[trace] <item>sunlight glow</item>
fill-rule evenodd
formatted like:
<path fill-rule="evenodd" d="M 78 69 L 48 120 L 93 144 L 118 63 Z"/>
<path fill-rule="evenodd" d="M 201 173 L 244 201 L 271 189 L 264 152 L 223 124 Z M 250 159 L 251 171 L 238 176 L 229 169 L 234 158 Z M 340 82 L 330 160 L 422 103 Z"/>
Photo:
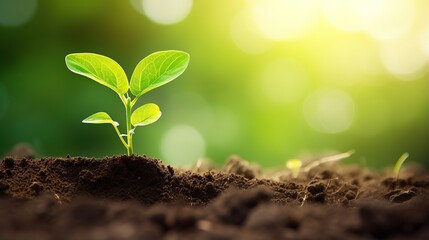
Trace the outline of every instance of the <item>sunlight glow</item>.
<path fill-rule="evenodd" d="M 396 39 L 407 33 L 410 29 L 415 19 L 415 11 L 416 13 L 414 2 L 409 0 L 362 0 L 360 1 L 360 6 L 358 10 L 360 15 L 363 27 L 370 35 L 376 39 L 384 41 L 389 40 Z"/>
<path fill-rule="evenodd" d="M 360 8 L 360 1 L 352 0 L 323 0 L 322 2 L 323 12 L 326 19 L 334 26 L 339 29 L 343 31 L 360 31 L 362 27 L 361 24 L 361 19 L 359 14 L 357 10 Z"/>
<path fill-rule="evenodd" d="M 279 59 L 268 64 L 262 72 L 259 81 L 259 85 L 257 89 L 261 89 L 265 93 L 266 97 L 275 102 L 282 103 L 292 102 L 298 100 L 304 94 L 307 87 L 309 81 L 307 71 L 305 67 L 300 63 L 294 60 L 290 59 Z"/>
<path fill-rule="evenodd" d="M 156 23 L 166 25 L 175 24 L 185 19 L 189 14 L 192 8 L 193 2 L 192 0 L 142 0 L 140 1 L 132 0 L 132 3 L 136 9 L 140 12 L 144 13 L 149 19 Z"/>
<path fill-rule="evenodd" d="M 343 91 L 336 89 L 319 89 L 311 94 L 306 100 L 304 106 L 304 116 L 309 126 L 318 131 L 324 133 L 338 133 L 346 131 L 350 128 L 354 118 L 355 112 L 355 105 L 353 100 L 350 95 Z"/>
<path fill-rule="evenodd" d="M 427 56 L 429 56 L 429 24 L 423 32 L 421 36 L 421 40 L 420 41 L 422 48 Z"/>
<path fill-rule="evenodd" d="M 205 142 L 201 134 L 194 128 L 190 126 L 186 125 L 176 125 L 165 133 L 162 139 L 161 144 L 161 153 L 166 162 L 170 164 L 174 164 L 176 166 L 189 166 L 196 162 L 200 157 L 204 157 L 205 153 Z"/>
<path fill-rule="evenodd" d="M 322 5 L 325 18 L 334 26 L 339 29 L 345 31 L 365 31 L 375 39 L 383 41 L 399 38 L 408 32 L 413 24 L 416 17 L 416 9 L 413 1 L 407 0 L 362 0 L 358 1 L 350 0 L 324 0 Z"/>
<path fill-rule="evenodd" d="M 425 65 L 427 61 L 427 58 L 421 49 L 417 40 L 413 38 L 403 38 L 398 40 L 394 41 L 387 42 L 382 45 L 380 52 L 380 56 L 383 63 L 387 70 L 393 74 L 400 77 L 405 80 L 412 80 L 417 79 L 415 76 Z"/>
<path fill-rule="evenodd" d="M 231 27 L 231 36 L 234 42 L 238 48 L 247 53 L 252 54 L 260 54 L 266 52 L 272 45 L 270 41 L 262 37 L 255 27 L 254 24 L 253 19 L 249 11 L 244 10 L 244 11 L 239 12 L 233 20 Z"/>
<path fill-rule="evenodd" d="M 322 59 L 320 60 L 321 64 L 321 68 L 324 75 L 323 78 L 328 82 L 335 82 L 347 85 L 350 84 L 357 84 L 366 83 L 374 81 L 371 77 L 378 74 L 383 73 L 383 66 L 379 57 L 379 48 L 376 44 L 364 43 L 367 47 L 362 47 L 362 42 L 354 40 L 344 40 L 340 41 L 334 42 L 331 45 L 322 50 L 323 52 Z"/>
<path fill-rule="evenodd" d="M 302 0 L 298 1 L 294 0 L 254 0 L 250 2 L 253 15 L 256 25 L 260 32 L 269 39 L 278 40 L 290 40 L 302 37 L 309 33 L 315 26 L 319 17 L 319 5 L 317 0 Z"/>

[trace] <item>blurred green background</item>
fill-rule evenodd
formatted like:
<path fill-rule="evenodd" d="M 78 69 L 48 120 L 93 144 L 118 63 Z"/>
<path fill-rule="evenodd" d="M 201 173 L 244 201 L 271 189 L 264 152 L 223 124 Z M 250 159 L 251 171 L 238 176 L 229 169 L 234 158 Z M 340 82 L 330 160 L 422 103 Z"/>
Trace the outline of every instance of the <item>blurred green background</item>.
<path fill-rule="evenodd" d="M 134 145 L 136 154 L 146 154 L 176 165 L 187 165 L 204 156 L 221 164 L 229 154 L 238 154 L 251 161 L 256 161 L 265 166 L 281 166 L 285 160 L 307 154 L 355 149 L 356 153 L 351 160 L 374 167 L 390 166 L 404 152 L 410 152 L 410 160 L 429 166 L 429 2 L 425 0 L 330 0 L 235 0 L 121 0 L 0 0 L 0 155 L 6 154 L 16 143 L 25 142 L 33 146 L 39 156 L 102 156 L 127 153 L 110 125 L 84 125 L 80 121 L 95 112 L 106 111 L 117 121 L 124 123 L 124 110 L 119 98 L 113 91 L 88 79 L 69 72 L 64 63 L 65 55 L 75 52 L 92 52 L 109 56 L 121 64 L 129 77 L 137 63 L 145 56 L 155 51 L 173 49 L 188 51 L 192 58 L 186 72 L 175 81 L 140 98 L 138 105 L 148 102 L 158 103 L 164 115 L 157 123 L 137 130 Z"/>

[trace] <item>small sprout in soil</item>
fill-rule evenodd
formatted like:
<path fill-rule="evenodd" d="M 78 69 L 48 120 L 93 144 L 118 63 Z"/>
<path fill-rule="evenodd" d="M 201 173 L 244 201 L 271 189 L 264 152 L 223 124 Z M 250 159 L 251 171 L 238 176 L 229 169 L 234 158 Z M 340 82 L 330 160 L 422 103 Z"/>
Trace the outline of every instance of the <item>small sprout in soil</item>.
<path fill-rule="evenodd" d="M 405 161 L 409 156 L 409 153 L 406 152 L 402 154 L 396 162 L 394 166 L 394 171 L 396 175 L 397 180 L 399 177 L 399 173 L 402 166 Z"/>
<path fill-rule="evenodd" d="M 75 53 L 67 55 L 65 59 L 67 67 L 73 72 L 89 78 L 115 91 L 119 96 L 125 108 L 126 130 L 126 134 L 121 134 L 118 128 L 119 123 L 115 121 L 105 112 L 99 112 L 92 115 L 83 120 L 82 123 L 101 124 L 112 124 L 119 138 L 127 150 L 128 155 L 133 154 L 133 144 L 132 140 L 136 127 L 148 125 L 155 122 L 162 116 L 159 107 L 153 103 L 146 104 L 138 108 L 133 113 L 132 109 L 140 96 L 175 79 L 185 71 L 189 63 L 190 55 L 185 52 L 173 50 L 161 51 L 153 53 L 141 60 L 137 65 L 132 75 L 130 83 L 122 67 L 115 61 L 105 56 L 92 53 Z M 129 91 L 135 96 L 132 100 L 130 96 Z"/>
<path fill-rule="evenodd" d="M 291 159 L 286 162 L 286 167 L 292 171 L 292 174 L 293 178 L 297 178 L 300 171 L 300 169 L 302 165 L 302 161 L 298 159 Z"/>

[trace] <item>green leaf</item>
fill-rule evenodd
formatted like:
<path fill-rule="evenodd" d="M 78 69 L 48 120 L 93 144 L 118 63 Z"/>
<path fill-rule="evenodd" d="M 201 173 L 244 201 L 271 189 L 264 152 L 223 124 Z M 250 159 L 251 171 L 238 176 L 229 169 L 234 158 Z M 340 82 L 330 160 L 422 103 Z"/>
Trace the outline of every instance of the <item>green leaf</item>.
<path fill-rule="evenodd" d="M 148 125 L 155 122 L 161 117 L 161 113 L 159 108 L 156 104 L 150 103 L 142 106 L 136 109 L 133 113 L 131 117 L 131 121 L 132 125 L 136 127 L 139 126 L 143 126 Z"/>
<path fill-rule="evenodd" d="M 189 54 L 181 51 L 170 50 L 168 51 L 164 51 L 156 52 L 148 56 L 139 62 L 135 69 L 131 78 L 130 88 L 131 92 L 134 96 L 138 97 L 151 90 L 167 83 L 173 80 L 183 73 L 188 66 L 190 57 Z"/>
<path fill-rule="evenodd" d="M 129 88 L 128 80 L 126 75 L 124 71 L 118 63 L 111 59 L 107 57 L 101 55 L 90 53 L 76 53 L 67 55 L 65 59 L 67 67 L 73 72 L 87 77 L 96 81 L 97 82 L 110 88 L 116 92 L 121 95 L 125 94 Z"/>
<path fill-rule="evenodd" d="M 98 112 L 88 117 L 81 122 L 85 123 L 98 124 L 102 124 L 106 123 L 111 124 L 115 126 L 119 126 L 118 122 L 112 120 L 110 116 L 107 113 L 103 112 Z"/>

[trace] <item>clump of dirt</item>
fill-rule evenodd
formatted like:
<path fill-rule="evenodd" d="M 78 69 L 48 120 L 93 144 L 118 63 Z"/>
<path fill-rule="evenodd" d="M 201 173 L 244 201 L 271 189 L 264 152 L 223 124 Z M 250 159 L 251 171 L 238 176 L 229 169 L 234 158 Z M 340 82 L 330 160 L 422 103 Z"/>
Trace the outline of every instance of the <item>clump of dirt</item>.
<path fill-rule="evenodd" d="M 178 239 L 258 239 L 323 238 L 352 239 L 385 238 L 409 239 L 414 238 L 429 239 L 429 175 L 424 171 L 418 171 L 405 179 L 398 179 L 357 167 L 338 165 L 332 168 L 321 166 L 293 178 L 277 174 L 272 178 L 236 156 L 232 157 L 222 171 L 213 170 L 204 172 L 185 171 L 164 165 L 161 161 L 143 156 L 116 156 L 99 159 L 78 157 L 56 158 L 16 158 L 6 157 L 0 164 L 0 239 Z"/>

